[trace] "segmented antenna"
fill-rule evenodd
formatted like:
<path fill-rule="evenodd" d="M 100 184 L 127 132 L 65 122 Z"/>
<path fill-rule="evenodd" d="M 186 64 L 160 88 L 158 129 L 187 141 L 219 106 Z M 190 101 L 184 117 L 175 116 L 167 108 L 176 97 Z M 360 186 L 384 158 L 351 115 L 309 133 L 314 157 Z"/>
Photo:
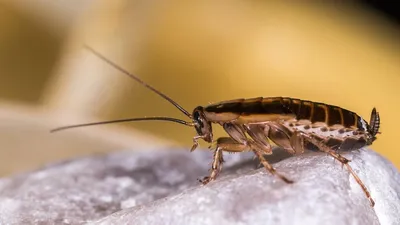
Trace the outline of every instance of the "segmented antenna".
<path fill-rule="evenodd" d="M 193 122 L 188 122 L 177 118 L 165 117 L 156 116 L 154 117 L 130 118 L 124 119 L 105 121 L 89 123 L 72 125 L 60 127 L 52 130 L 49 132 L 54 132 L 73 128 L 82 127 L 105 124 L 125 122 L 140 121 L 167 121 L 185 125 L 188 126 L 194 126 Z M 146 83 L 137 77 L 103 56 L 99 53 L 90 47 L 86 45 L 84 47 L 119 71 L 132 78 L 147 88 L 154 92 L 160 96 L 164 99 L 168 101 L 183 113 L 190 118 L 193 116 L 181 106 L 177 103 L 167 96 Z"/>
<path fill-rule="evenodd" d="M 166 121 L 173 122 L 181 124 L 188 126 L 194 126 L 194 124 L 193 123 L 178 119 L 174 118 L 166 117 L 145 117 L 141 118 L 135 118 L 121 119 L 117 120 L 105 121 L 90 123 L 73 125 L 65 126 L 54 129 L 49 132 L 54 132 L 68 129 L 80 127 L 84 127 L 89 126 L 106 124 L 115 123 L 125 122 L 140 121 Z"/>
<path fill-rule="evenodd" d="M 192 115 L 186 110 L 176 102 L 164 94 L 154 88 L 134 75 L 130 73 L 126 70 L 119 66 L 102 55 L 90 47 L 86 45 L 83 46 L 86 48 L 101 59 L 109 64 L 116 69 L 135 80 L 147 88 L 151 90 L 160 96 L 164 99 L 168 101 L 183 113 L 190 118 L 192 118 Z"/>

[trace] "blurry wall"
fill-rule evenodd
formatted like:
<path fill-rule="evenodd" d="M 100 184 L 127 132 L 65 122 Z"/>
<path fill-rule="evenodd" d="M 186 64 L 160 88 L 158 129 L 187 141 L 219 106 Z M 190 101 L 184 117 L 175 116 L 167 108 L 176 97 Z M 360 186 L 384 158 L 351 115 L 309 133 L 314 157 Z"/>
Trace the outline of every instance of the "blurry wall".
<path fill-rule="evenodd" d="M 62 38 L 50 34 L 47 29 L 34 22 L 28 17 L 20 12 L 11 7 L 7 7 L 4 3 L 0 2 L 0 66 L 1 70 L 0 74 L 0 99 L 5 100 L 18 101 L 22 103 L 37 103 L 45 86 L 45 81 L 51 76 L 52 68 L 57 59 L 59 50 L 62 43 Z"/>
<path fill-rule="evenodd" d="M 400 169 L 400 154 L 396 149 L 397 129 L 400 125 L 397 115 L 399 109 L 400 58 L 399 31 L 398 26 L 356 4 L 291 3 L 278 1 L 200 1 L 194 2 L 154 1 L 70 1 L 67 5 L 47 4 L 23 4 L 19 1 L 2 0 L 0 4 L 0 69 L 0 98 L 5 101 L 33 104 L 58 118 L 57 126 L 83 122 L 130 117 L 160 115 L 184 118 L 182 114 L 156 95 L 114 69 L 82 48 L 82 44 L 87 44 L 173 98 L 190 111 L 196 106 L 229 99 L 265 96 L 288 96 L 333 104 L 355 111 L 368 120 L 373 107 L 377 107 L 381 117 L 381 134 L 372 148 L 387 157 Z M 141 122 L 133 124 L 107 125 L 105 129 L 110 127 L 121 126 L 131 130 L 139 130 L 190 148 L 194 131 L 187 127 L 160 122 Z M 224 135 L 221 129 L 216 129 L 216 136 Z M 94 127 L 85 130 L 101 129 Z M 201 146 L 208 147 L 202 141 Z"/>

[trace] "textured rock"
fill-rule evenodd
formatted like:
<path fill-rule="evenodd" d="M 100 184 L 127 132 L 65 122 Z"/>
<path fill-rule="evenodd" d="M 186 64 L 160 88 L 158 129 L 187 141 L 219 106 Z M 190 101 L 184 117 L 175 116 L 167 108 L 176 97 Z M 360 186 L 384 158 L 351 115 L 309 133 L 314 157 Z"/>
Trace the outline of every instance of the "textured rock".
<path fill-rule="evenodd" d="M 185 150 L 176 150 L 132 152 L 128 151 L 77 159 L 51 165 L 36 171 L 0 180 L 0 224 L 83 224 L 87 222 L 94 224 L 217 224 L 326 224 L 372 224 L 391 225 L 400 224 L 400 173 L 388 161 L 370 150 L 364 150 L 347 154 L 353 168 L 369 189 L 376 203 L 375 207 L 371 208 L 367 199 L 359 186 L 344 168 L 330 157 L 320 153 L 309 153 L 301 156 L 287 158 L 274 164 L 279 171 L 296 182 L 289 185 L 270 175 L 262 168 L 256 169 L 258 162 L 250 153 L 226 155 L 223 173 L 218 180 L 205 186 L 200 185 L 196 179 L 208 174 L 212 153 L 205 151 L 198 151 L 191 153 Z M 287 157 L 283 154 L 278 154 L 268 158 L 271 162 Z"/>

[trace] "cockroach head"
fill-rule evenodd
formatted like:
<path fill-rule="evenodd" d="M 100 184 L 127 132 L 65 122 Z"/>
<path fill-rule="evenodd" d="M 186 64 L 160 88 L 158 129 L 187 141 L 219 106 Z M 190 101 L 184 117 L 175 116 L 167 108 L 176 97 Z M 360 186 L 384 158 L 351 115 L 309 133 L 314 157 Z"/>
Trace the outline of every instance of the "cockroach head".
<path fill-rule="evenodd" d="M 376 108 L 373 108 L 371 115 L 369 127 L 369 133 L 370 133 L 372 137 L 370 143 L 371 141 L 371 143 L 377 139 L 376 135 L 380 133 L 379 131 L 380 125 L 380 118 L 379 114 L 376 110 Z"/>
<path fill-rule="evenodd" d="M 198 135 L 203 137 L 202 139 L 207 142 L 211 143 L 213 139 L 213 135 L 211 122 L 208 121 L 205 116 L 204 112 L 204 108 L 200 106 L 199 106 L 195 108 L 192 115 L 193 121 L 196 131 Z"/>

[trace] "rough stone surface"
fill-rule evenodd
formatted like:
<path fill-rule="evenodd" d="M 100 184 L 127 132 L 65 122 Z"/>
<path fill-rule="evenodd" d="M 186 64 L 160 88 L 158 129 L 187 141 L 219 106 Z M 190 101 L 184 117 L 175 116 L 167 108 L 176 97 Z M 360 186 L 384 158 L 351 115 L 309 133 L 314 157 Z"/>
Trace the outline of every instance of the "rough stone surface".
<path fill-rule="evenodd" d="M 300 156 L 287 158 L 286 154 L 277 154 L 269 158 L 270 161 L 281 161 L 274 164 L 277 170 L 294 180 L 294 184 L 289 185 L 266 172 L 264 168 L 257 168 L 258 162 L 251 153 L 226 154 L 223 172 L 218 180 L 205 186 L 200 185 L 196 179 L 208 174 L 212 153 L 207 151 L 197 151 L 190 153 L 185 149 L 135 152 L 126 151 L 77 159 L 50 165 L 35 171 L 0 180 L 0 224 L 172 224 L 176 225 L 205 224 L 292 224 L 353 224 L 370 224 L 393 225 L 400 224 L 400 175 L 397 169 L 388 161 L 372 151 L 364 149 L 345 155 L 352 160 L 351 165 L 369 189 L 376 203 L 375 207 L 371 208 L 367 199 L 359 186 L 346 170 L 330 157 L 320 153 L 308 153 Z"/>

